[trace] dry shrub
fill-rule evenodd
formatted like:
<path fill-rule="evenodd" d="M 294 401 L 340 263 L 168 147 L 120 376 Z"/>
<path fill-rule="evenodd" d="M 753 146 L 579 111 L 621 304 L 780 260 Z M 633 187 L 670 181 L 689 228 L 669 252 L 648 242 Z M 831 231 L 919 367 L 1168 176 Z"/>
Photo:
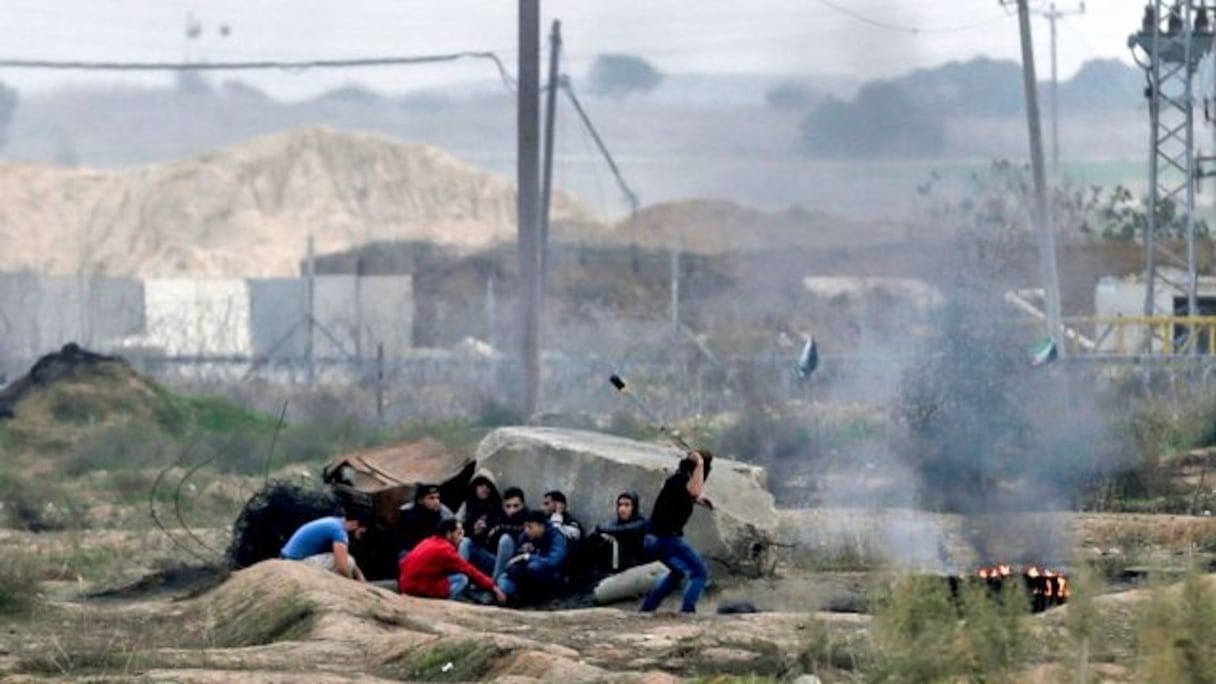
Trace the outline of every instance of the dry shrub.
<path fill-rule="evenodd" d="M 48 477 L 29 476 L 11 471 L 0 471 L 0 523 L 11 528 L 35 533 L 80 528 L 85 523 L 59 481 Z"/>
<path fill-rule="evenodd" d="M 1142 603 L 1139 628 L 1137 635 L 1137 668 L 1138 680 L 1150 684 L 1169 682 L 1184 682 L 1194 684 L 1216 684 L 1216 592 L 1211 585 L 1210 578 L 1191 571 L 1177 592 L 1158 588 L 1150 598 Z"/>
<path fill-rule="evenodd" d="M 955 595 L 942 577 L 908 577 L 894 582 L 878 599 L 873 625 L 874 659 L 868 669 L 873 682 L 1004 681 L 1022 664 L 1028 648 L 1028 629 L 1023 617 L 1029 612 L 1029 600 L 1022 591 L 1012 589 L 1017 583 L 1008 583 L 1003 591 L 996 594 L 981 584 L 963 584 Z"/>
<path fill-rule="evenodd" d="M 0 567 L 0 616 L 21 614 L 27 612 L 35 602 L 39 576 L 37 564 L 24 554 L 10 553 Z"/>

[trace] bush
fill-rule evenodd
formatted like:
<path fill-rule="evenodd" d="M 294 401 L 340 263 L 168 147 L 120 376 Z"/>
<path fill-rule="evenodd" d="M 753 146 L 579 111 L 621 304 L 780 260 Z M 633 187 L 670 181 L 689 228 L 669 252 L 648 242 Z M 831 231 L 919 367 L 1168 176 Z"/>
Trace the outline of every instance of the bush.
<path fill-rule="evenodd" d="M 802 150 L 809 155 L 839 158 L 925 157 L 939 154 L 944 150 L 946 141 L 944 120 L 941 115 L 923 110 L 896 85 L 873 83 L 862 88 L 852 103 L 833 98 L 825 102 L 811 112 L 801 123 Z"/>
<path fill-rule="evenodd" d="M 650 92 L 663 81 L 663 74 L 647 61 L 639 57 L 623 54 L 603 54 L 597 56 L 591 67 L 588 77 L 593 92 L 612 97 L 624 97 L 630 94 Z"/>
<path fill-rule="evenodd" d="M 1197 684 L 1210 684 L 1216 681 L 1216 594 L 1203 575 L 1193 571 L 1185 579 L 1178 595 L 1171 595 L 1172 591 L 1158 588 L 1152 597 L 1143 602 L 1137 639 L 1137 672 L 1143 682 L 1189 682 Z"/>
<path fill-rule="evenodd" d="M 24 476 L 18 473 L 0 471 L 0 521 L 9 527 L 35 533 L 80 528 L 83 524 L 69 497 L 62 490 L 57 482 L 51 479 Z"/>
<path fill-rule="evenodd" d="M 180 456 L 181 448 L 153 426 L 131 422 L 124 422 L 95 430 L 76 442 L 63 461 L 63 474 L 73 478 L 93 471 L 136 470 L 169 465 Z"/>
<path fill-rule="evenodd" d="M 805 85 L 793 82 L 783 82 L 766 92 L 765 99 L 767 105 L 777 109 L 783 109 L 804 110 L 814 104 L 817 98 L 811 89 Z"/>
<path fill-rule="evenodd" d="M 36 596 L 38 576 L 36 565 L 24 554 L 10 554 L 0 566 L 0 616 L 24 613 L 33 605 Z"/>
<path fill-rule="evenodd" d="M 895 582 L 879 597 L 873 623 L 874 661 L 871 671 L 873 682 L 993 681 L 999 679 L 1023 664 L 1030 633 L 1022 618 L 1029 612 L 1029 600 L 1023 591 L 1013 589 L 1018 583 L 1007 583 L 1004 591 L 996 594 L 980 583 L 962 585 L 955 596 L 943 577 L 909 577 Z"/>

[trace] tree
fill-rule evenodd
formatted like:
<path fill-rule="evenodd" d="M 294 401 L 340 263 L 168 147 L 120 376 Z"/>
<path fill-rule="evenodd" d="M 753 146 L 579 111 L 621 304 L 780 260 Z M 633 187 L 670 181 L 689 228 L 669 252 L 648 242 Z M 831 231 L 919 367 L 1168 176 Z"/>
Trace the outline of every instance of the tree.
<path fill-rule="evenodd" d="M 8 130 L 19 102 L 19 97 L 16 90 L 0 82 L 0 148 L 2 148 L 8 143 Z"/>
<path fill-rule="evenodd" d="M 909 230 L 918 233 L 930 228 L 952 236 L 939 260 L 940 280 L 947 302 L 937 313 L 903 375 L 895 414 L 904 431 L 897 445 L 921 480 L 924 503 L 963 513 L 1027 510 L 1073 504 L 1095 484 L 1128 465 L 1097 387 L 1068 377 L 1069 369 L 1033 366 L 1030 353 L 1042 339 L 1041 327 L 1029 325 L 1005 301 L 1005 293 L 1036 281 L 1031 265 L 1037 256 L 1030 171 L 1023 165 L 996 161 L 988 171 L 973 173 L 965 188 L 949 197 L 938 196 L 933 181 L 919 188 L 928 205 Z M 1063 230 L 1077 234 L 1080 221 L 1094 220 L 1101 194 L 1092 188 L 1054 189 L 1052 208 Z M 997 531 L 976 527 L 976 532 L 992 535 Z M 976 538 L 977 549 L 989 542 Z"/>
<path fill-rule="evenodd" d="M 808 109 L 817 99 L 810 89 L 802 84 L 791 82 L 783 82 L 767 92 L 765 96 L 766 104 L 771 107 L 778 109 Z"/>
<path fill-rule="evenodd" d="M 945 127 L 941 116 L 932 114 L 918 106 L 897 86 L 885 83 L 872 83 L 863 87 L 851 104 L 832 97 L 814 110 L 801 122 L 802 150 L 811 155 L 835 158 L 925 157 L 939 154 L 945 147 Z"/>
<path fill-rule="evenodd" d="M 647 61 L 639 57 L 623 54 L 600 54 L 596 59 L 591 68 L 588 76 L 592 92 L 612 97 L 624 97 L 634 93 L 646 93 L 657 87 L 663 81 L 664 75 Z"/>

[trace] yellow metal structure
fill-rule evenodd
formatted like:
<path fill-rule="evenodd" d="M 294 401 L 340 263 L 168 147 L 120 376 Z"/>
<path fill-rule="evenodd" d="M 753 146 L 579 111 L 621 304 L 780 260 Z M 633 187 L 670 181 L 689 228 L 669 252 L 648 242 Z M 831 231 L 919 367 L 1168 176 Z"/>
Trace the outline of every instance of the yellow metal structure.
<path fill-rule="evenodd" d="M 1103 316 L 1065 319 L 1069 352 L 1080 355 L 1128 356 L 1163 355 L 1216 355 L 1216 316 Z"/>

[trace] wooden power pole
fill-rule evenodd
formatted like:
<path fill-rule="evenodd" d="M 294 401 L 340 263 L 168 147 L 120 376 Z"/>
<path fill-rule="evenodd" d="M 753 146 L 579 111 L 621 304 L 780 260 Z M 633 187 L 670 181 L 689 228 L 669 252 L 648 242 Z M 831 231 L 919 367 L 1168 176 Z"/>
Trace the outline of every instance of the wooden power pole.
<path fill-rule="evenodd" d="M 1016 0 L 1018 13 L 1030 149 L 1034 184 L 1035 202 L 1034 217 L 1040 233 L 1040 257 L 1041 275 L 1044 291 L 1048 335 L 1055 342 L 1058 355 L 1063 357 L 1066 350 L 1066 341 L 1063 337 L 1055 239 L 1052 214 L 1048 207 L 1045 165 L 1032 40 L 1028 0 Z"/>
<path fill-rule="evenodd" d="M 517 202 L 521 339 L 521 365 L 523 373 L 524 391 L 521 409 L 525 420 L 535 412 L 539 399 L 540 371 L 540 202 L 539 180 L 540 156 L 539 144 L 540 122 L 540 0 L 519 0 L 518 47 L 517 152 Z"/>

